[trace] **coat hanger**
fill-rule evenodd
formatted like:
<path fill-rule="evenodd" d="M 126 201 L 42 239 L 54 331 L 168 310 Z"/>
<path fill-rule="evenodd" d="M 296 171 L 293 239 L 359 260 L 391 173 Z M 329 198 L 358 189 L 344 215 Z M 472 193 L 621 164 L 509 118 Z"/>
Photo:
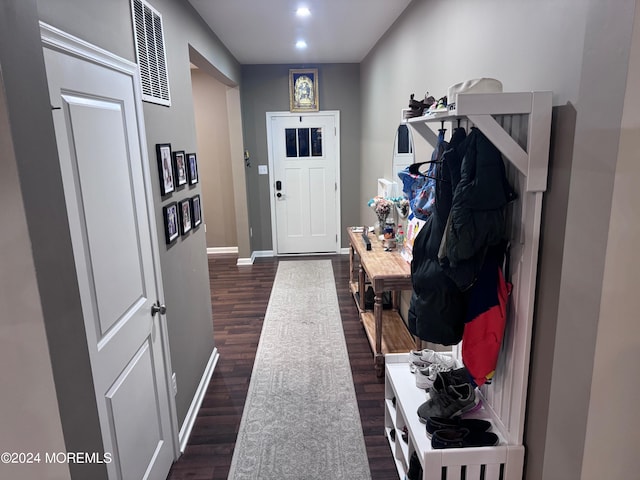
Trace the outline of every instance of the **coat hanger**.
<path fill-rule="evenodd" d="M 442 163 L 442 160 L 431 160 L 427 161 L 410 164 L 409 166 L 409 172 L 414 175 L 417 175 L 426 176 L 426 173 L 420 171 L 420 167 L 423 165 L 435 163 Z"/>
<path fill-rule="evenodd" d="M 450 181 L 446 179 L 439 177 L 433 176 L 423 172 L 420 169 L 421 166 L 426 164 L 441 163 L 444 161 L 440 160 L 431 160 L 429 161 L 416 163 L 409 165 L 409 171 L 411 174 L 418 175 L 423 177 L 432 179 L 446 183 L 450 183 Z"/>
<path fill-rule="evenodd" d="M 430 160 L 428 161 L 420 162 L 409 165 L 409 172 L 414 175 L 419 175 L 423 177 L 433 179 L 437 181 L 441 181 L 446 183 L 450 183 L 450 181 L 443 178 L 438 177 L 430 175 L 421 171 L 420 167 L 426 164 L 440 164 L 444 162 L 441 160 Z M 446 131 L 444 127 L 444 121 L 441 121 L 441 127 L 438 131 L 444 135 Z"/>

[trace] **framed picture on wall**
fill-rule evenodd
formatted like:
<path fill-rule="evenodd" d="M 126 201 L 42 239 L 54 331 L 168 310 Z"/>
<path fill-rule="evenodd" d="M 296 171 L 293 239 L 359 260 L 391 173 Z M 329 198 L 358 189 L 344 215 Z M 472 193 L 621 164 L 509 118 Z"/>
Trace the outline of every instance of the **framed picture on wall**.
<path fill-rule="evenodd" d="M 178 207 L 180 211 L 180 230 L 182 235 L 184 235 L 190 231 L 192 227 L 191 212 L 191 204 L 190 199 L 186 199 L 179 202 Z"/>
<path fill-rule="evenodd" d="M 187 153 L 187 160 L 188 180 L 190 185 L 194 185 L 194 184 L 198 183 L 198 171 L 197 158 L 195 153 Z"/>
<path fill-rule="evenodd" d="M 159 174 L 161 195 L 167 195 L 175 190 L 171 145 L 168 142 L 161 144 L 156 144 L 156 150 Z"/>
<path fill-rule="evenodd" d="M 306 112 L 319 110 L 318 85 L 318 69 L 289 69 L 289 85 L 290 107 L 290 112 Z"/>
<path fill-rule="evenodd" d="M 197 196 L 192 197 L 191 202 L 192 212 L 191 210 L 192 224 L 193 228 L 198 227 L 202 222 L 202 215 L 201 206 L 200 195 L 195 195 Z"/>
<path fill-rule="evenodd" d="M 173 161 L 175 178 L 175 182 L 177 187 L 187 184 L 187 169 L 185 155 L 185 151 L 174 151 L 173 154 Z"/>
<path fill-rule="evenodd" d="M 177 202 L 173 202 L 163 207 L 163 214 L 164 226 L 165 232 L 166 244 L 170 244 L 174 242 L 178 237 L 180 232 L 179 227 L 179 216 Z"/>

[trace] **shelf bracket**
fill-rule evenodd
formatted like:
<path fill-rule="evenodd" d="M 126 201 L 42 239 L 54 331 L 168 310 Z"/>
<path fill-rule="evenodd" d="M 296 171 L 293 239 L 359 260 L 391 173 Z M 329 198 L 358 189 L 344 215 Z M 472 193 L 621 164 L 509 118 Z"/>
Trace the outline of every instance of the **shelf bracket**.
<path fill-rule="evenodd" d="M 468 115 L 468 118 L 495 146 L 523 175 L 528 176 L 528 155 L 491 115 Z"/>
<path fill-rule="evenodd" d="M 438 137 L 434 131 L 424 122 L 418 123 L 410 123 L 409 125 L 434 148 L 436 148 L 438 144 Z"/>

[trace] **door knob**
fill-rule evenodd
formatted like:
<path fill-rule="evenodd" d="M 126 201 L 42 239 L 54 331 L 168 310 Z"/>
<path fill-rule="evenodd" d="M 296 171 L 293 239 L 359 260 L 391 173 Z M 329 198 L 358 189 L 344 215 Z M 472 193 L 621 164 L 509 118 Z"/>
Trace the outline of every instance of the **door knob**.
<path fill-rule="evenodd" d="M 277 195 L 278 198 L 281 198 L 282 197 L 282 193 L 278 192 Z"/>
<path fill-rule="evenodd" d="M 151 315 L 154 316 L 158 313 L 162 314 L 162 315 L 166 314 L 167 309 L 166 306 L 158 301 L 157 303 L 152 305 L 151 310 Z"/>

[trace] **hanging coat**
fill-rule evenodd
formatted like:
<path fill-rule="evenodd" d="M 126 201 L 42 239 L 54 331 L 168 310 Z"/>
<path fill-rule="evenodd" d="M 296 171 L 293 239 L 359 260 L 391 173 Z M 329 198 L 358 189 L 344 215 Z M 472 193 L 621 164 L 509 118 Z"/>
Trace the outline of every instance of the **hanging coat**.
<path fill-rule="evenodd" d="M 476 282 L 470 291 L 468 312 L 462 340 L 462 362 L 478 387 L 491 379 L 496 368 L 506 325 L 507 301 L 511 291 L 511 284 L 505 281 L 501 266 L 504 258 L 504 244 L 490 248 Z"/>
<path fill-rule="evenodd" d="M 487 248 L 500 243 L 505 235 L 505 206 L 516 197 L 507 180 L 503 159 L 498 149 L 477 128 L 473 128 L 465 143 L 459 181 L 453 176 L 454 190 L 450 215 L 446 229 L 445 240 L 440 251 L 439 259 L 446 273 L 461 290 L 465 290 L 473 284 L 482 266 Z"/>
<path fill-rule="evenodd" d="M 413 257 L 411 265 L 413 290 L 409 311 L 408 322 L 410 332 L 423 340 L 444 345 L 458 344 L 462 337 L 467 307 L 466 294 L 460 291 L 453 281 L 446 275 L 438 261 L 438 252 L 451 206 L 453 194 L 451 179 L 451 169 L 455 170 L 460 168 L 460 157 L 457 150 L 464 142 L 466 135 L 465 129 L 456 129 L 447 148 L 440 159 L 443 163 L 437 163 L 432 174 L 441 181 L 436 181 L 435 202 L 433 211 L 416 237 L 413 247 Z"/>

